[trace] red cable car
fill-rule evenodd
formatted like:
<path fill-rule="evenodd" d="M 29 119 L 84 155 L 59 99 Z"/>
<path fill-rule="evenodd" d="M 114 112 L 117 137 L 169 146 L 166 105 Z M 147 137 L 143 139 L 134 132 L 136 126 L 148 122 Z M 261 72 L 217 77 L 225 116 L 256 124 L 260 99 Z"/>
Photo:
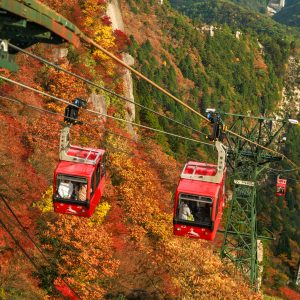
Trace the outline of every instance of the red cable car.
<path fill-rule="evenodd" d="M 286 192 L 286 188 L 287 180 L 285 179 L 281 179 L 278 175 L 277 179 L 276 192 L 276 196 L 285 196 Z"/>
<path fill-rule="evenodd" d="M 70 145 L 69 136 L 70 127 L 68 126 L 62 130 L 61 135 L 59 162 L 54 173 L 53 196 L 54 211 L 59 213 L 76 215 L 84 217 L 90 217 L 93 213 L 103 194 L 105 182 L 105 150 Z"/>
<path fill-rule="evenodd" d="M 181 174 L 175 196 L 173 226 L 173 232 L 175 235 L 208 240 L 214 240 L 221 220 L 224 206 L 225 196 L 225 188 L 226 166 L 225 162 L 226 154 L 226 150 L 223 144 L 216 140 L 216 147 L 218 151 L 218 165 L 195 162 L 188 162 L 185 166 Z"/>

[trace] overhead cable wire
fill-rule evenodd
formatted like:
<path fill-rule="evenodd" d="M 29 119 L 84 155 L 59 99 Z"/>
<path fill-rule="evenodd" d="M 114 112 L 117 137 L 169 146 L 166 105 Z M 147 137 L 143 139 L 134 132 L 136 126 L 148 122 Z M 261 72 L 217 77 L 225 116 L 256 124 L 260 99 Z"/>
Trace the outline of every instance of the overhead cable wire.
<path fill-rule="evenodd" d="M 47 257 L 41 247 L 35 242 L 26 229 L 22 224 L 19 219 L 13 211 L 12 209 L 7 202 L 2 196 L 1 199 L 3 201 L 10 212 L 14 217 L 18 224 L 18 225 L 12 220 L 10 218 L 9 222 L 12 224 L 14 224 L 14 226 L 19 227 L 19 230 L 25 233 L 26 236 L 33 244 L 41 254 L 45 261 L 50 265 L 49 259 L 55 259 L 52 257 Z M 62 278 L 61 279 L 79 299 L 81 299 L 78 294 L 74 290 L 65 280 L 66 279 Z M 98 270 L 94 267 L 85 259 L 84 260 L 85 264 L 86 263 L 92 268 L 99 274 L 100 274 Z M 9 219 L 8 215 L 0 208 L 0 210 L 2 213 L 4 215 Z M 91 289 L 95 291 L 97 290 L 92 286 L 89 286 L 87 287 Z M 63 267 L 61 268 L 65 271 L 66 271 Z"/>
<path fill-rule="evenodd" d="M 16 103 L 26 106 L 31 109 L 36 110 L 40 112 L 43 112 L 58 116 L 64 118 L 64 115 L 60 114 L 61 113 L 54 112 L 50 110 L 37 107 L 38 106 L 31 105 L 14 97 L 10 97 L 4 96 L 0 94 L 0 99 L 3 99 Z M 106 128 L 104 128 L 103 131 L 108 133 L 133 142 L 137 143 L 137 141 L 133 138 L 128 137 L 110 130 Z M 79 121 L 83 124 L 87 124 L 91 126 L 95 125 L 95 124 L 91 122 L 81 121 L 79 120 Z M 70 117 L 67 117 L 71 120 L 78 121 L 78 120 Z"/>
<path fill-rule="evenodd" d="M 52 257 L 47 257 L 41 247 L 33 239 L 28 232 L 19 219 L 3 196 L 0 196 L 1 199 L 4 203 L 7 208 L 13 216 L 16 221 L 18 225 L 11 219 L 9 217 L 0 206 L 0 212 L 4 215 L 5 215 L 9 222 L 15 226 L 20 228 L 19 229 L 19 230 L 25 233 L 26 237 L 30 240 L 40 253 L 46 262 L 50 265 L 52 264 L 50 262 L 49 264 L 49 259 L 55 259 Z M 90 266 L 91 269 L 96 270 L 97 274 L 102 275 L 99 271 L 99 270 L 94 267 L 90 262 L 83 258 L 83 260 L 86 264 Z M 79 296 L 72 288 L 64 279 L 65 278 L 61 278 L 61 279 L 80 300 Z M 92 286 L 88 286 L 88 288 L 93 289 L 91 290 L 98 291 Z M 128 291 L 129 289 L 125 287 Z M 63 267 L 64 271 L 67 271 L 64 269 Z"/>
<path fill-rule="evenodd" d="M 14 217 L 14 218 L 18 224 L 15 223 L 0 206 L 0 211 L 7 219 L 9 223 L 14 225 L 15 227 L 19 227 L 19 230 L 25 233 L 27 238 L 29 239 L 38 250 L 41 254 L 45 260 L 45 261 L 49 263 L 49 259 L 55 259 L 52 257 L 47 257 L 44 253 L 44 252 L 38 244 L 37 246 L 37 242 L 35 242 L 21 222 L 12 209 L 3 196 L 0 196 L 1 199 L 10 212 Z M 92 269 L 99 275 L 102 275 L 97 268 L 84 258 L 82 260 Z M 145 274 L 151 282 L 152 286 L 156 288 L 161 296 L 165 299 L 165 296 L 158 289 L 156 285 L 151 278 L 146 272 Z M 78 295 L 69 285 L 63 278 L 61 278 L 63 282 L 67 285 L 76 296 L 80 299 Z M 98 291 L 92 286 L 87 286 L 87 288 L 89 288 L 95 291 Z M 132 291 L 126 287 L 123 284 L 122 286 L 125 290 Z"/>
<path fill-rule="evenodd" d="M 58 65 L 48 61 L 47 60 L 32 53 L 16 46 L 10 43 L 8 43 L 10 47 L 11 47 L 44 63 L 53 67 L 74 77 L 75 77 L 88 84 L 98 88 L 125 101 L 130 103 L 141 108 L 159 116 L 179 125 L 189 129 L 205 136 L 208 135 L 205 133 L 200 131 L 174 119 L 164 115 L 156 111 L 137 102 L 131 100 L 113 91 L 91 81 L 83 77 L 63 68 Z"/>
<path fill-rule="evenodd" d="M 55 115 L 59 117 L 64 117 L 64 115 L 45 109 L 37 107 L 38 106 L 31 105 L 22 101 L 18 99 L 4 96 L 0 95 L 0 98 L 13 102 L 26 106 L 31 109 L 36 110 L 40 112 L 44 112 L 46 113 Z M 138 157 L 135 155 L 117 147 L 109 146 L 106 145 L 105 148 L 111 149 L 117 151 L 115 152 L 120 152 L 136 158 L 147 162 L 149 160 Z M 104 131 L 109 133 L 131 141 L 136 142 L 134 139 L 121 135 L 107 129 L 104 129 Z M 300 169 L 300 167 L 296 168 L 287 170 L 282 170 L 278 169 L 266 168 L 269 170 L 279 172 L 292 172 L 296 171 Z M 3 124 L 21 131 L 20 128 L 11 125 L 0 121 L 0 123 L 4 123 Z M 34 136 L 32 136 L 36 139 L 46 142 L 44 139 Z M 83 122 L 83 124 L 87 124 L 94 125 L 89 122 Z"/>
<path fill-rule="evenodd" d="M 88 37 L 84 36 L 83 39 L 97 48 L 115 60 L 126 68 L 131 71 L 135 74 L 143 79 L 174 100 L 190 110 L 209 123 L 208 119 L 197 111 L 164 89 L 148 78 L 125 63 L 113 54 L 108 51 L 96 43 Z M 294 166 L 298 166 L 286 156 L 274 150 L 259 144 L 247 138 L 232 131 L 227 129 L 225 125 L 224 131 L 229 133 L 254 145 L 267 151 L 278 155 L 287 160 L 288 163 Z M 160 114 L 161 116 L 166 118 L 181 125 L 189 128 L 202 134 L 206 135 L 205 133 L 201 132 L 175 120 L 168 117 Z M 81 77 L 80 80 L 88 80 L 74 73 L 70 72 L 73 77 L 75 74 L 77 78 Z M 115 93 L 117 97 L 121 96 L 125 101 L 129 101 L 135 103 L 135 102 Z M 38 59 L 39 57 L 29 52 L 25 54 L 33 56 Z M 159 113 L 146 107 L 142 107 L 145 109 L 150 110 L 154 113 L 159 114 Z M 131 122 L 132 125 L 136 126 L 140 125 L 141 126 L 148 127 L 146 126 Z M 20 49 L 23 53 L 25 51 L 18 47 L 11 44 L 11 46 Z M 51 64 L 55 67 L 59 67 L 58 66 L 49 62 Z M 95 85 L 94 83 L 90 81 L 90 85 L 91 84 Z M 96 86 L 103 89 L 103 87 L 96 85 Z M 107 92 L 114 92 L 107 89 Z M 163 132 L 157 129 L 156 129 L 157 132 Z M 168 133 L 174 136 L 178 136 L 171 133 Z M 70 71 L 65 70 L 65 71 L 69 72 Z M 64 71 L 62 67 L 62 71 Z M 167 134 L 166 132 L 163 133 Z"/>
<path fill-rule="evenodd" d="M 5 216 L 7 220 L 10 224 L 15 226 L 16 229 L 17 227 L 20 231 L 21 232 L 25 233 L 26 236 L 33 244 L 38 250 L 41 254 L 46 262 L 50 265 L 48 258 L 46 257 L 44 253 L 41 249 L 31 237 L 25 228 L 19 220 L 20 219 L 16 216 L 8 205 L 6 205 L 14 216 L 17 222 L 17 223 L 12 220 L 4 210 L 0 207 L 0 212 Z M 61 279 L 78 298 L 79 300 L 79 296 L 78 295 L 66 281 L 62 278 Z M 3 197 L 0 198 L 3 200 Z M 31 260 L 33 261 L 32 257 Z M 68 298 L 63 297 L 66 299 Z"/>
<path fill-rule="evenodd" d="M 300 180 L 298 179 L 293 178 L 284 176 L 282 179 L 284 179 L 291 180 L 296 182 L 300 182 Z M 280 175 L 280 173 L 276 173 L 271 171 L 271 173 L 270 171 L 271 175 L 276 176 Z"/>
<path fill-rule="evenodd" d="M 281 169 L 267 168 L 267 169 L 271 171 L 275 171 L 280 173 L 285 172 L 294 172 L 300 170 L 300 167 L 296 167 L 298 168 L 288 169 Z"/>
<path fill-rule="evenodd" d="M 64 118 L 64 115 L 61 114 L 47 109 L 43 109 L 33 105 L 30 105 L 18 99 L 4 96 L 0 95 L 0 98 L 28 107 L 30 109 L 36 110 L 41 113 L 42 112 L 48 113 L 51 114 Z M 149 160 L 138 157 L 137 156 L 117 147 L 111 146 L 107 146 L 106 144 L 105 148 L 116 150 L 116 152 L 121 152 L 147 162 Z M 132 142 L 137 143 L 135 139 L 127 137 L 123 135 L 114 132 L 105 128 L 103 131 L 116 136 L 123 138 Z M 20 131 L 20 128 L 17 127 L 10 124 L 5 123 L 0 120 L 0 123 L 3 123 L 3 124 L 14 128 Z M 81 120 L 82 124 L 94 125 L 93 123 L 89 122 L 82 121 Z M 36 139 L 46 142 L 44 139 L 34 136 L 32 136 Z M 194 160 L 191 157 L 190 160 Z M 76 119 L 70 118 L 71 119 L 75 120 Z M 4 110 L 0 108 L 0 110 Z"/>
<path fill-rule="evenodd" d="M 180 104 L 193 112 L 206 121 L 209 122 L 209 120 L 194 109 L 185 103 L 157 84 L 144 75 L 128 65 L 119 58 L 95 42 L 90 38 L 84 35 L 80 37 L 82 38 L 81 39 L 100 50 L 108 56 L 116 61 L 124 67 L 156 88 L 160 91 L 174 100 Z"/>
<path fill-rule="evenodd" d="M 37 265 L 24 248 L 19 242 L 18 240 L 12 233 L 4 223 L 2 219 L 0 219 L 0 223 L 3 228 L 9 235 L 14 242 L 20 249 L 24 255 L 34 267 L 38 273 L 39 272 L 40 272 L 39 268 Z M 80 300 L 81 298 L 68 284 L 67 285 L 70 289 L 77 297 Z M 64 298 L 66 297 L 64 296 L 63 296 Z"/>
<path fill-rule="evenodd" d="M 251 119 L 262 120 L 276 122 L 283 122 L 288 120 L 282 119 L 277 119 L 271 118 L 261 117 L 250 115 L 245 115 L 236 113 L 232 113 L 221 111 L 219 111 L 217 112 L 221 114 L 219 115 L 226 115 L 236 117 L 249 118 Z"/>
<path fill-rule="evenodd" d="M 5 197 L 0 197 L 3 202 L 15 219 L 18 224 L 17 226 L 14 222 L 15 221 L 9 220 L 9 221 L 17 227 L 18 225 L 21 229 L 20 230 L 25 233 L 26 236 L 33 244 L 41 254 L 43 257 L 45 261 L 49 263 L 49 259 L 54 259 L 51 257 L 47 257 L 44 253 L 44 252 L 39 245 L 35 242 L 14 212 L 8 203 L 4 198 Z M 83 258 L 83 260 L 91 269 L 95 270 L 97 274 L 102 275 L 97 268 L 94 267 L 90 262 Z M 76 296 L 80 299 L 78 295 L 66 281 L 62 278 L 61 278 L 63 282 L 67 285 Z M 0 206 L 0 212 L 4 215 L 9 219 L 8 215 L 3 211 Z M 90 288 L 95 291 L 96 289 L 92 286 L 88 286 L 88 288 Z M 129 289 L 125 287 L 128 291 Z M 149 276 L 148 278 L 151 280 Z M 154 287 L 158 288 L 155 286 L 154 286 Z"/>
<path fill-rule="evenodd" d="M 53 111 L 37 107 L 38 106 L 31 105 L 14 97 L 12 98 L 13 97 L 2 96 L 0 93 L 0 98 L 13 102 L 26 106 L 32 109 L 36 110 L 40 112 L 45 112 L 51 114 L 56 115 L 60 117 L 64 118 L 64 115 L 61 114 Z M 111 134 L 115 135 L 128 140 L 135 141 L 134 139 L 130 138 L 112 131 L 108 129 L 105 128 L 102 130 Z M 94 124 L 90 122 L 86 122 L 80 121 L 84 124 L 94 125 Z M 78 119 L 73 119 L 75 118 L 67 117 L 71 120 L 78 121 Z"/>
<path fill-rule="evenodd" d="M 98 49 L 117 62 L 124 67 L 129 70 L 136 75 L 141 78 L 160 91 L 171 98 L 176 102 L 180 104 L 197 115 L 203 120 L 207 122 L 207 124 L 210 123 L 209 119 L 178 98 L 173 95 L 165 89 L 160 86 L 141 73 L 130 66 L 124 62 L 119 58 L 101 46 L 93 40 L 85 35 L 81 35 L 80 37 L 82 40 Z M 267 151 L 278 155 L 287 160 L 287 162 L 297 168 L 297 165 L 286 156 L 274 150 L 264 146 L 243 136 L 236 133 L 230 130 L 225 126 L 224 131 L 229 133 L 232 135 L 244 140 L 245 141 Z"/>
<path fill-rule="evenodd" d="M 0 219 L 0 222 L 3 228 L 10 236 L 15 243 L 21 250 L 24 255 L 30 262 L 33 265 L 37 272 L 39 272 L 39 267 L 30 256 L 26 251 L 21 245 L 19 242 L 8 228 L 7 228 L 2 219 Z"/>
<path fill-rule="evenodd" d="M 207 143 L 202 141 L 175 134 L 158 129 L 147 126 L 116 117 L 102 113 L 96 111 L 91 109 L 83 109 L 85 110 L 96 115 L 103 116 L 112 119 L 117 120 L 117 121 L 129 124 L 145 129 L 160 133 L 178 138 L 190 141 L 201 144 L 203 144 L 214 147 L 214 144 Z M 26 85 L 16 81 L 0 75 L 0 79 L 2 79 L 6 81 L 37 93 L 58 101 L 71 106 L 78 108 L 75 104 L 69 102 L 63 99 L 49 94 Z"/>
<path fill-rule="evenodd" d="M 105 145 L 105 148 L 109 153 L 112 149 L 112 152 L 116 152 L 121 153 L 128 155 L 128 156 L 145 162 L 149 162 L 149 159 L 142 158 L 132 153 L 118 147 L 116 147 L 109 145 Z M 0 125 L 1 123 L 5 126 L 9 126 L 7 127 L 13 128 L 19 131 L 20 132 L 24 133 L 21 128 L 6 123 L 0 120 Z M 36 139 L 41 141 L 45 144 L 47 144 L 53 146 L 53 143 L 51 142 L 46 141 L 45 139 L 34 136 L 33 135 L 34 139 Z M 158 180 L 151 179 L 150 181 L 153 182 L 159 182 L 164 183 L 175 184 L 175 183 L 170 181 L 158 179 Z M 118 169 L 121 170 L 121 169 L 122 168 Z M 118 168 L 113 168 L 116 169 Z"/>

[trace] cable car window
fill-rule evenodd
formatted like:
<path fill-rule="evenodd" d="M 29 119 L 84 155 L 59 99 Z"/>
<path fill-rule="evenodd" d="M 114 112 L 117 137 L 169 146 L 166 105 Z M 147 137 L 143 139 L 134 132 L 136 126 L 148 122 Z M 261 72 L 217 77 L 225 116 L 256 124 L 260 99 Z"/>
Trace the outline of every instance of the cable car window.
<path fill-rule="evenodd" d="M 76 177 L 65 175 L 60 174 L 57 176 L 56 189 L 56 197 L 65 200 L 86 202 L 88 199 L 88 195 L 87 190 L 88 182 L 87 178 L 81 177 Z"/>
<path fill-rule="evenodd" d="M 106 171 L 106 155 L 104 154 L 102 158 L 101 165 L 101 177 L 103 177 L 105 175 Z"/>
<path fill-rule="evenodd" d="M 218 213 L 219 206 L 220 202 L 220 191 L 217 198 L 216 206 L 216 210 L 215 217 L 217 217 Z"/>
<path fill-rule="evenodd" d="M 96 172 L 95 170 L 92 176 L 91 183 L 91 189 L 90 194 L 91 192 L 91 197 L 93 196 L 96 189 L 96 184 L 95 180 L 96 174 L 95 176 Z"/>
<path fill-rule="evenodd" d="M 101 171 L 100 168 L 100 162 L 97 166 L 96 171 L 96 186 L 98 186 L 100 181 L 101 176 L 100 171 Z"/>
<path fill-rule="evenodd" d="M 200 225 L 207 225 L 207 226 L 211 225 L 212 207 L 212 199 L 208 197 L 197 195 L 183 194 L 179 194 L 179 200 L 177 212 L 177 219 L 180 220 L 190 221 Z"/>
<path fill-rule="evenodd" d="M 280 186 L 278 186 L 277 189 L 277 193 L 284 194 L 284 187 Z"/>

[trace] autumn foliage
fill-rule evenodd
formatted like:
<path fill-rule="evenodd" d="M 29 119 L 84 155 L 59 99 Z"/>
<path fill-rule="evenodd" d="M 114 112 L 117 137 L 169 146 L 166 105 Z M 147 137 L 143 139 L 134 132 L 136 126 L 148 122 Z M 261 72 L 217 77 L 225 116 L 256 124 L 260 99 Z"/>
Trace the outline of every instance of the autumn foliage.
<path fill-rule="evenodd" d="M 11 97 L 21 98 L 27 103 L 59 114 L 34 111 L 26 106 L 1 99 L 0 122 L 1 133 L 0 140 L 0 193 L 5 196 L 26 228 L 41 248 L 47 259 L 46 263 L 33 245 L 26 240 L 22 231 L 13 231 L 24 247 L 39 263 L 39 272 L 27 266 L 28 262 L 17 249 L 7 233 L 1 231 L 1 249 L 4 257 L 1 261 L 0 291 L 7 299 L 15 297 L 13 291 L 17 290 L 21 298 L 25 286 L 19 286 L 15 281 L 24 281 L 27 286 L 28 299 L 47 299 L 65 297 L 75 300 L 74 292 L 82 299 L 102 299 L 106 297 L 128 297 L 138 290 L 142 291 L 145 299 L 150 296 L 156 299 L 261 299 L 261 295 L 253 293 L 232 267 L 223 264 L 211 245 L 207 242 L 174 237 L 172 233 L 172 208 L 173 196 L 180 170 L 177 161 L 165 153 L 151 138 L 141 138 L 141 132 L 136 132 L 136 140 L 120 125 L 82 110 L 79 117 L 85 124 L 73 127 L 71 139 L 74 144 L 107 149 L 108 155 L 105 193 L 92 219 L 54 214 L 52 207 L 52 187 L 53 173 L 58 157 L 59 132 L 61 128 L 62 115 L 65 105 L 17 87 L 0 83 L 3 92 Z M 106 0 L 68 1 L 68 6 L 61 0 L 42 1 L 71 19 L 78 15 L 77 23 L 85 32 L 107 50 L 122 51 L 128 40 L 122 31 L 113 31 L 105 14 Z M 70 102 L 76 97 L 88 98 L 93 89 L 75 78 L 51 67 L 46 67 L 27 57 L 22 57 L 21 72 L 11 76 L 18 80 Z M 88 70 L 87 74 L 99 83 L 106 76 L 113 81 L 116 74 L 115 66 L 110 59 L 97 50 L 85 50 L 72 63 L 67 57 L 60 61 L 61 66 L 68 70 L 82 72 L 81 64 Z M 124 106 L 114 98 L 107 98 L 108 111 L 118 116 L 125 116 Z M 105 71 L 99 74 L 94 69 Z M 88 108 L 94 108 L 90 102 Z"/>

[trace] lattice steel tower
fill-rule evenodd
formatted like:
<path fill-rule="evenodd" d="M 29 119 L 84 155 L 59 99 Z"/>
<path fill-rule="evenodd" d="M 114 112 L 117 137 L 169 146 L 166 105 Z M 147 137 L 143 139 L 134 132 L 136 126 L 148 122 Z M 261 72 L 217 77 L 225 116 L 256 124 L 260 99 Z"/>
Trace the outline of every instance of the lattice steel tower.
<path fill-rule="evenodd" d="M 269 148 L 284 127 L 289 123 L 288 119 L 278 122 L 271 119 L 250 117 L 236 114 L 227 114 L 232 125 L 230 129 L 247 139 L 247 141 L 240 138 L 227 132 L 226 137 L 229 148 L 228 167 L 231 167 L 233 171 L 233 194 L 228 213 L 223 242 L 221 250 L 221 257 L 226 260 L 227 259 L 234 263 L 250 280 L 250 284 L 252 288 L 257 289 L 258 277 L 257 240 L 258 236 L 257 231 L 257 213 L 256 209 L 257 189 L 258 184 L 257 177 L 271 162 L 282 160 L 281 156 L 273 155 L 268 151 L 258 145 Z"/>

